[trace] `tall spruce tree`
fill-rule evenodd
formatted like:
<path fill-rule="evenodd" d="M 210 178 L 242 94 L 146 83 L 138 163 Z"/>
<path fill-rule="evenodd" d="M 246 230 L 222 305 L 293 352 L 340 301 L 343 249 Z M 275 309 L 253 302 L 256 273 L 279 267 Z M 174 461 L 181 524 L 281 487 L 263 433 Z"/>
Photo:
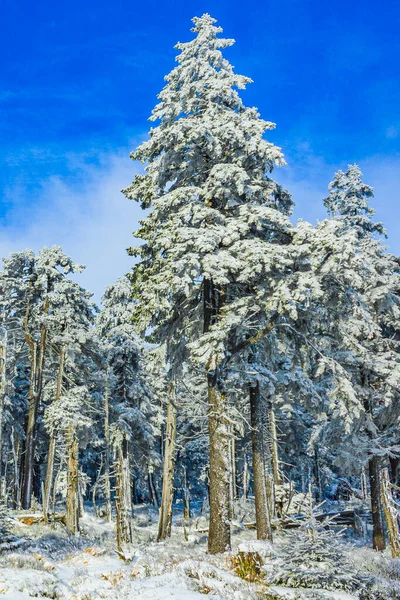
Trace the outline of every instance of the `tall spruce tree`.
<path fill-rule="evenodd" d="M 373 190 L 361 180 L 361 171 L 357 165 L 349 165 L 346 172 L 338 171 L 329 187 L 330 192 L 324 203 L 335 222 L 339 243 L 348 234 L 353 235 L 353 245 L 352 278 L 346 282 L 341 272 L 336 279 L 342 287 L 342 297 L 351 298 L 352 310 L 336 319 L 341 341 L 336 358 L 348 372 L 361 409 L 351 416 L 351 426 L 347 439 L 347 446 L 352 448 L 351 455 L 367 462 L 370 483 L 373 524 L 373 547 L 378 550 L 384 549 L 385 543 L 382 519 L 380 476 L 383 458 L 398 454 L 398 439 L 393 439 L 393 428 L 398 427 L 400 382 L 399 328 L 400 306 L 398 292 L 400 284 L 398 260 L 385 249 L 375 235 L 385 235 L 384 226 L 371 220 L 375 212 L 369 205 L 369 198 L 373 198 Z M 337 430 L 337 414 L 330 422 L 331 443 Z M 340 446 L 337 450 L 339 457 L 343 454 Z"/>
<path fill-rule="evenodd" d="M 237 90 L 245 88 L 251 79 L 235 74 L 231 65 L 222 55 L 221 50 L 233 44 L 234 40 L 217 38 L 222 29 L 215 26 L 215 20 L 206 14 L 193 20 L 195 39 L 187 43 L 178 43 L 178 65 L 166 78 L 167 84 L 159 96 L 160 102 L 153 111 L 151 119 L 159 124 L 150 131 L 150 139 L 142 144 L 130 157 L 147 165 L 145 174 L 136 176 L 131 186 L 124 190 L 125 196 L 140 202 L 143 208 L 152 209 L 135 235 L 145 243 L 130 252 L 140 258 L 132 273 L 133 290 L 138 302 L 135 312 L 136 325 L 139 331 L 148 333 L 151 340 L 158 343 L 165 342 L 172 369 L 179 370 L 183 357 L 190 348 L 194 349 L 207 375 L 208 389 L 210 453 L 210 521 L 209 552 L 222 552 L 230 547 L 229 503 L 230 491 L 229 449 L 231 430 L 227 409 L 225 361 L 229 352 L 229 341 L 237 326 L 250 315 L 252 300 L 257 296 L 260 273 L 279 263 L 279 247 L 291 229 L 288 217 L 292 205 L 290 196 L 268 176 L 274 167 L 285 164 L 281 150 L 263 138 L 265 131 L 275 128 L 274 124 L 261 120 L 256 109 L 244 107 Z"/>

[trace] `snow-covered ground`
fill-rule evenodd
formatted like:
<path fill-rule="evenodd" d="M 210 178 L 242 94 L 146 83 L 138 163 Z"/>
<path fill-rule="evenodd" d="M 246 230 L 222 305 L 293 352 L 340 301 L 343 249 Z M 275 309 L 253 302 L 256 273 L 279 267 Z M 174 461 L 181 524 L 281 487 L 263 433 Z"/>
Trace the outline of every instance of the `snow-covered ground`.
<path fill-rule="evenodd" d="M 11 523 L 12 532 L 26 540 L 25 545 L 0 555 L 0 597 L 9 600 L 47 599 L 84 600 L 110 599 L 115 600 L 195 600 L 205 597 L 214 600 L 274 600 L 278 599 L 375 600 L 395 600 L 400 597 L 400 565 L 386 556 L 379 556 L 366 548 L 359 542 L 353 545 L 344 542 L 330 551 L 326 546 L 309 546 L 310 541 L 303 542 L 300 534 L 282 532 L 275 535 L 274 545 L 254 541 L 255 532 L 240 527 L 239 523 L 233 527 L 233 552 L 211 557 L 206 551 L 206 535 L 200 531 L 206 524 L 204 519 L 192 519 L 190 525 L 185 527 L 179 519 L 175 520 L 171 539 L 164 543 L 156 543 L 156 514 L 153 508 L 142 507 L 136 511 L 134 543 L 126 549 L 125 560 L 117 554 L 113 526 L 87 512 L 82 521 L 83 531 L 78 538 L 68 538 L 61 524 L 51 525 L 38 524 L 24 525 L 15 519 Z"/>

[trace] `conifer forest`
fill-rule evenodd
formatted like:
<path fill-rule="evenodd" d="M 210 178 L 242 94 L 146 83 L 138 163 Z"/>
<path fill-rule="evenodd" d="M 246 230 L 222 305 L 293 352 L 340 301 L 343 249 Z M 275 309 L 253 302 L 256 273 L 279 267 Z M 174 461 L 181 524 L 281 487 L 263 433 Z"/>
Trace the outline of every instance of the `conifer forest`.
<path fill-rule="evenodd" d="M 400 260 L 387 249 L 385 225 L 375 218 L 374 193 L 357 164 L 346 164 L 326 182 L 325 217 L 316 224 L 291 217 L 296 198 L 277 181 L 285 166 L 284 150 L 268 140 L 275 125 L 241 99 L 252 79 L 237 73 L 224 54 L 233 43 L 209 14 L 202 14 L 175 47 L 177 55 L 151 114 L 149 135 L 130 154 L 139 172 L 124 187 L 120 202 L 137 202 L 144 211 L 129 249 L 132 271 L 108 285 L 99 304 L 74 276 L 85 268 L 59 246 L 44 247 L 39 251 L 17 249 L 2 261 L 0 280 L 0 597 L 16 600 L 34 598 L 74 599 L 213 600 L 400 600 Z"/>

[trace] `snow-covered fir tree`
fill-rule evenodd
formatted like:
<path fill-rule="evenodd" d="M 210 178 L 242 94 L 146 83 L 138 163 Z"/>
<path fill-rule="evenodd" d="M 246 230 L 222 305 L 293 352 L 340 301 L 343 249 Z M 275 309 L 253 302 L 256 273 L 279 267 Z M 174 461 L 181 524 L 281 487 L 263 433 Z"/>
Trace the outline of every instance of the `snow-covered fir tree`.
<path fill-rule="evenodd" d="M 138 175 L 124 194 L 152 210 L 135 235 L 145 241 L 144 245 L 130 251 L 141 258 L 131 277 L 138 304 L 135 313 L 136 326 L 141 333 L 150 330 L 153 341 L 166 343 L 168 359 L 176 370 L 182 362 L 182 353 L 196 349 L 208 380 L 210 452 L 210 500 L 211 519 L 209 552 L 219 552 L 230 546 L 228 506 L 229 492 L 227 460 L 229 440 L 226 412 L 224 361 L 227 357 L 230 335 L 248 314 L 257 291 L 251 286 L 265 266 L 282 260 L 278 249 L 291 227 L 288 218 L 291 206 L 290 195 L 268 176 L 273 168 L 285 164 L 281 151 L 262 136 L 275 125 L 260 119 L 256 109 L 245 107 L 237 91 L 250 83 L 250 79 L 236 74 L 220 50 L 233 44 L 233 40 L 218 38 L 221 28 L 215 26 L 215 21 L 207 14 L 193 20 L 196 37 L 192 42 L 178 44 L 178 65 L 166 78 L 167 84 L 159 96 L 160 102 L 153 111 L 151 120 L 160 122 L 150 133 L 150 140 L 144 143 L 132 154 L 132 158 L 148 163 L 145 175 Z"/>
<path fill-rule="evenodd" d="M 122 542 L 130 541 L 131 469 L 134 468 L 136 486 L 141 486 L 150 463 L 159 462 L 154 443 L 152 395 L 146 380 L 146 373 L 144 367 L 144 349 L 134 330 L 132 320 L 135 308 L 129 281 L 125 278 L 119 278 L 114 285 L 108 286 L 102 299 L 103 309 L 98 318 L 98 332 L 103 345 L 106 361 L 104 388 L 105 450 L 105 486 L 106 506 L 109 502 L 109 472 L 110 450 L 114 449 L 118 483 L 117 512 L 120 525 L 118 529 Z"/>

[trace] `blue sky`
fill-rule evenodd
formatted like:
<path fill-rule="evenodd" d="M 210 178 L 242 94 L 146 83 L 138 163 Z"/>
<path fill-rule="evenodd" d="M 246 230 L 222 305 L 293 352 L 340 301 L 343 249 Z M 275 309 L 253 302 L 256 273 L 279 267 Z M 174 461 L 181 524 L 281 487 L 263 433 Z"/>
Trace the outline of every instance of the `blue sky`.
<path fill-rule="evenodd" d="M 393 1 L 334 1 L 239 2 L 235 0 L 214 2 L 154 2 L 71 0 L 67 3 L 2 0 L 0 87 L 0 253 L 59 243 L 78 261 L 88 264 L 81 281 L 99 296 L 105 285 L 128 270 L 132 260 L 124 254 L 141 211 L 118 191 L 130 182 L 137 168 L 129 159 L 129 153 L 150 128 L 147 120 L 165 76 L 174 66 L 174 43 L 192 38 L 190 18 L 209 11 L 224 29 L 224 36 L 236 38 L 236 44 L 225 53 L 238 72 L 255 80 L 244 94 L 245 103 L 259 107 L 262 117 L 278 124 L 270 139 L 283 148 L 289 164 L 276 177 L 290 189 L 296 203 L 295 216 L 314 221 L 325 216 L 321 200 L 334 171 L 356 161 L 362 168 L 366 181 L 375 187 L 377 217 L 387 223 L 390 250 L 400 253 L 400 231 L 398 197 L 400 174 L 400 5 Z"/>

